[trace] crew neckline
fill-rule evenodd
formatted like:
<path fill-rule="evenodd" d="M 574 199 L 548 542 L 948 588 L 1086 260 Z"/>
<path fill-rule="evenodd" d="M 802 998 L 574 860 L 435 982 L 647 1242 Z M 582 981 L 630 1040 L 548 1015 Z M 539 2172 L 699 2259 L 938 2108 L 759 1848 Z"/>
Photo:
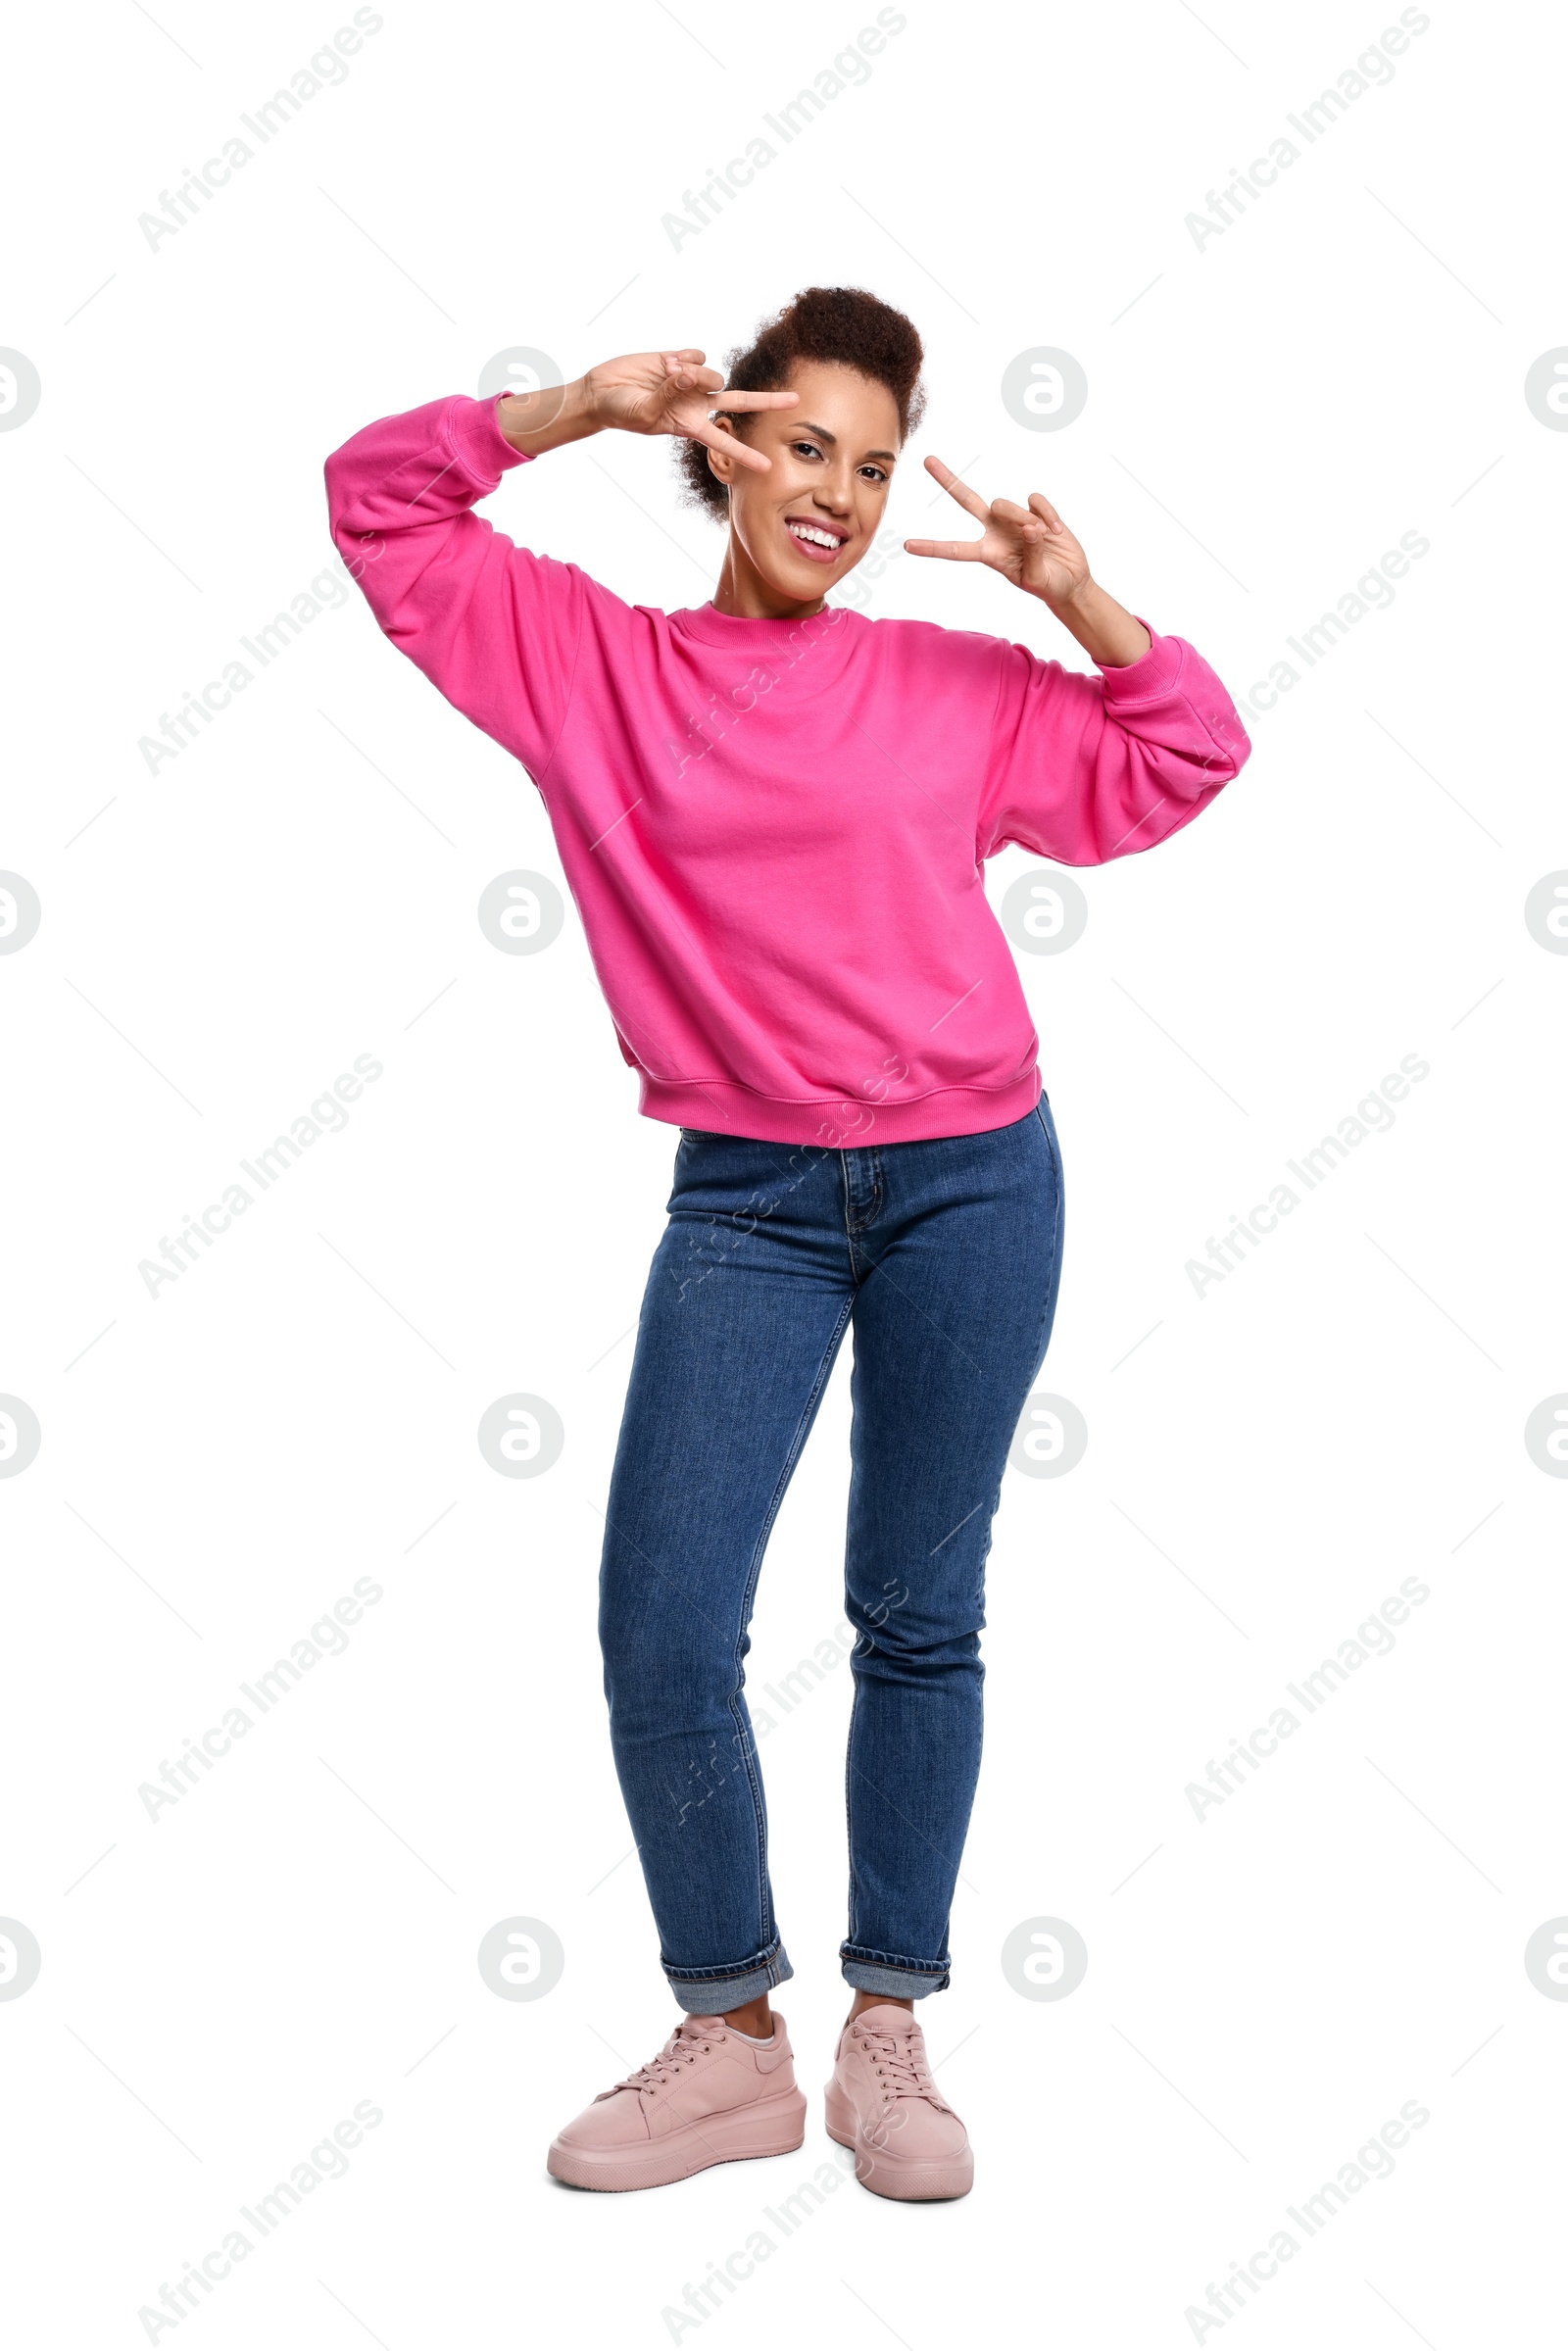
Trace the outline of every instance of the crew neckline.
<path fill-rule="evenodd" d="M 764 666 L 772 675 L 774 690 L 784 690 L 790 703 L 811 699 L 840 685 L 856 649 L 870 624 L 849 607 L 830 607 L 805 619 L 721 614 L 710 604 L 669 613 L 666 618 L 676 638 L 685 642 L 692 656 L 711 676 L 714 655 L 727 655 L 735 672 L 730 685 L 744 685 L 750 670 Z"/>
<path fill-rule="evenodd" d="M 799 629 L 809 630 L 813 644 L 822 648 L 839 639 L 848 640 L 863 617 L 849 607 L 825 607 L 820 612 L 802 618 L 737 615 L 718 612 L 710 600 L 701 607 L 681 609 L 669 614 L 671 623 L 707 643 L 739 647 L 778 645 Z M 825 630 L 820 629 L 824 620 L 832 624 Z"/>

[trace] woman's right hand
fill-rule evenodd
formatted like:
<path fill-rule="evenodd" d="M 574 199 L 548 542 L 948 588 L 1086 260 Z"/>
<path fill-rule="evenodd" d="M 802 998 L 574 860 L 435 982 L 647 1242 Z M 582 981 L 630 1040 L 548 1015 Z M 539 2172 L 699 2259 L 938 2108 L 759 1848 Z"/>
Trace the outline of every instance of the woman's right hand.
<path fill-rule="evenodd" d="M 770 469 L 769 459 L 710 419 L 719 394 L 728 410 L 755 412 L 792 407 L 800 397 L 792 391 L 725 392 L 722 373 L 706 366 L 703 350 L 691 347 L 671 351 L 626 355 L 596 366 L 572 385 L 501 400 L 497 419 L 506 438 L 529 455 L 605 428 L 688 438 L 730 453 L 736 464 L 758 471 Z"/>

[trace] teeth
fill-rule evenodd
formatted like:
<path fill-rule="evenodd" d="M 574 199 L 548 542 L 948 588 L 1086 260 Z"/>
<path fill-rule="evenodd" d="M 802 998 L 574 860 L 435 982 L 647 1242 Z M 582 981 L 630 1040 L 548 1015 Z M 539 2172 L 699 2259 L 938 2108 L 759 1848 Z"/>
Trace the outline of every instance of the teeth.
<path fill-rule="evenodd" d="M 818 528 L 792 522 L 788 526 L 794 535 L 829 549 L 836 551 L 842 542 L 831 534 Z"/>

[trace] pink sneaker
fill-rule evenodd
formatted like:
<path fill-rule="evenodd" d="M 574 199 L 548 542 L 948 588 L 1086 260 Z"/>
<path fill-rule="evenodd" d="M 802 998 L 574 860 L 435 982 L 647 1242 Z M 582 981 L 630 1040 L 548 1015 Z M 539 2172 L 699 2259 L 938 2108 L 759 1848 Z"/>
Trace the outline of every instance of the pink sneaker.
<path fill-rule="evenodd" d="M 686 2016 L 658 2057 L 600 2095 L 555 2138 L 548 2155 L 549 2174 L 577 2187 L 621 2191 L 668 2183 L 723 2162 L 778 2155 L 803 2145 L 806 2098 L 797 2086 L 784 2019 L 774 2010 L 772 2041 L 761 2045 L 729 2028 L 718 2016 Z"/>
<path fill-rule="evenodd" d="M 894 2199 L 926 2200 L 961 2197 L 973 2186 L 973 2160 L 964 2126 L 937 2089 L 926 2056 L 922 2033 L 911 2012 L 890 2002 L 864 2009 L 841 2033 L 834 2074 L 825 2090 L 825 2123 L 830 2137 L 855 2150 L 857 2177 L 870 2191 Z"/>

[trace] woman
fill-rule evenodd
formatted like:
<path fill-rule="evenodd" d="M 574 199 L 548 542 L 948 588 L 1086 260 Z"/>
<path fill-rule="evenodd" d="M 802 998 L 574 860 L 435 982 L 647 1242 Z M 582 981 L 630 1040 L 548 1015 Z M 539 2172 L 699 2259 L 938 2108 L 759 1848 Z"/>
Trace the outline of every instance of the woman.
<path fill-rule="evenodd" d="M 1075 865 L 1143 851 L 1187 824 L 1238 770 L 1250 748 L 1226 691 L 1190 645 L 1155 634 L 1095 582 L 1082 549 L 1044 495 L 987 504 L 934 457 L 926 468 L 980 526 L 972 541 L 906 540 L 911 555 L 987 564 L 1055 614 L 1102 674 L 1072 674 L 1007 641 L 827 605 L 875 540 L 903 445 L 921 413 L 921 344 L 909 320 L 860 290 L 808 289 L 720 376 L 695 348 L 616 358 L 563 388 L 487 402 L 454 397 L 367 427 L 326 465 L 333 535 L 384 630 L 455 705 L 518 759 L 540 790 L 644 1114 L 681 1127 L 671 1198 L 644 1301 L 607 1514 L 599 1613 L 612 1743 L 681 2023 L 658 2057 L 597 2099 L 552 2144 L 550 2172 L 580 2186 L 630 2189 L 803 2143 L 805 2104 L 770 1990 L 793 1974 L 772 1911 L 762 1787 L 742 1685 L 755 1585 L 768 1533 L 849 1325 L 855 1329 L 846 1613 L 857 1634 L 848 1769 L 850 1917 L 840 1964 L 854 1995 L 827 2090 L 826 2123 L 872 2192 L 913 2200 L 965 2194 L 973 2177 L 966 2131 L 931 2079 L 913 2002 L 949 1984 L 948 1917 L 980 1761 L 984 1564 L 1010 1439 L 1047 1347 L 1057 1292 L 1063 1206 L 1056 1140 L 1019 980 L 983 890 L 983 861 L 1009 842 Z M 573 566 L 515 547 L 470 512 L 507 469 L 607 428 L 675 436 L 689 495 L 728 528 L 712 601 L 674 613 L 627 605 Z"/>

